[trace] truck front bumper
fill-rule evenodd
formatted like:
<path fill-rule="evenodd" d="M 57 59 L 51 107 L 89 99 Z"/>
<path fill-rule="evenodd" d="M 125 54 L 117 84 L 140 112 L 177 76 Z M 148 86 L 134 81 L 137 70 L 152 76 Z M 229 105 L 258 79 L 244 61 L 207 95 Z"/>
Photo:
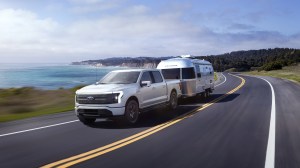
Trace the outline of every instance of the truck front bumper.
<path fill-rule="evenodd" d="M 98 118 L 107 118 L 117 116 L 124 115 L 125 109 L 125 107 L 118 107 L 100 106 L 82 105 L 76 105 L 75 110 L 76 115 L 78 116 L 80 115 L 85 117 Z"/>

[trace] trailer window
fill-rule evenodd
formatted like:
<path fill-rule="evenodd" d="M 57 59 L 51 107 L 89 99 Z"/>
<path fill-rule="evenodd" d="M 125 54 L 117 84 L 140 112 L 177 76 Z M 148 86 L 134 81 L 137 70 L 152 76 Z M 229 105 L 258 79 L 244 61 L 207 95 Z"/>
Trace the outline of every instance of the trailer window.
<path fill-rule="evenodd" d="M 162 73 L 165 79 L 180 79 L 180 70 L 179 68 L 175 68 L 173 69 L 162 69 Z"/>
<path fill-rule="evenodd" d="M 196 64 L 195 66 L 197 75 L 198 78 L 202 78 L 201 77 L 200 65 Z"/>
<path fill-rule="evenodd" d="M 189 68 L 182 68 L 182 79 L 194 79 L 195 77 L 195 72 L 193 67 Z"/>

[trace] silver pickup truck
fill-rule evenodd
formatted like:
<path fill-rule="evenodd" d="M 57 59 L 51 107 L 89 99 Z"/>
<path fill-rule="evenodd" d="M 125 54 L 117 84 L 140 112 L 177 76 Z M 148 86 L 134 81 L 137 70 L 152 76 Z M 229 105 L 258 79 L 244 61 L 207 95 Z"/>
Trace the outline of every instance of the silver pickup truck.
<path fill-rule="evenodd" d="M 179 80 L 171 80 L 166 82 L 162 75 L 160 70 L 154 69 L 130 69 L 126 70 L 119 70 L 110 72 L 95 84 L 87 86 L 81 89 L 76 91 L 75 112 L 80 121 L 87 125 L 95 122 L 96 118 L 109 118 L 117 116 L 123 116 L 125 120 L 130 124 L 135 124 L 138 120 L 140 112 L 149 111 L 147 110 L 162 106 L 172 109 L 176 109 L 178 99 L 181 95 L 181 88 Z"/>

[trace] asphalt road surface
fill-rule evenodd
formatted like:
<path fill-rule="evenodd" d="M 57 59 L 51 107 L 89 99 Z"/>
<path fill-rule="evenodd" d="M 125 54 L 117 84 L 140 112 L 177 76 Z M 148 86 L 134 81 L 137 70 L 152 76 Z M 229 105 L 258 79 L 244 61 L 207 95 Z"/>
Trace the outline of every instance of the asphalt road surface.
<path fill-rule="evenodd" d="M 287 168 L 300 168 L 300 85 L 285 80 L 268 77 L 262 77 L 268 81 L 259 78 L 239 75 L 240 77 L 224 74 L 226 78 L 221 81 L 211 96 L 205 100 L 200 98 L 183 100 L 176 111 L 159 110 L 142 114 L 140 121 L 136 126 L 127 126 L 121 123 L 104 120 L 98 120 L 93 126 L 86 126 L 79 122 L 73 112 L 69 112 L 4 123 L 0 123 L 0 168 L 21 167 L 66 167 L 70 166 L 77 167 L 141 167 L 145 168 L 162 167 L 183 168 L 181 167 L 226 168 L 262 168 L 266 167 Z"/>

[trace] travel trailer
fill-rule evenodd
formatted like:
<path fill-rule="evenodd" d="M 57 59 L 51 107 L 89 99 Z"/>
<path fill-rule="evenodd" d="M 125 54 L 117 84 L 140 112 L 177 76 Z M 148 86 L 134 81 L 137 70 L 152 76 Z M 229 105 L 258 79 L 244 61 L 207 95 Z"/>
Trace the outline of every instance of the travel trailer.
<path fill-rule="evenodd" d="M 193 59 L 185 55 L 184 57 L 170 59 L 162 61 L 158 64 L 157 69 L 161 69 L 163 75 L 166 80 L 171 79 L 180 79 L 182 88 L 182 98 L 190 97 L 198 95 L 201 95 L 207 98 L 214 89 L 214 71 L 211 63 L 205 60 Z"/>

